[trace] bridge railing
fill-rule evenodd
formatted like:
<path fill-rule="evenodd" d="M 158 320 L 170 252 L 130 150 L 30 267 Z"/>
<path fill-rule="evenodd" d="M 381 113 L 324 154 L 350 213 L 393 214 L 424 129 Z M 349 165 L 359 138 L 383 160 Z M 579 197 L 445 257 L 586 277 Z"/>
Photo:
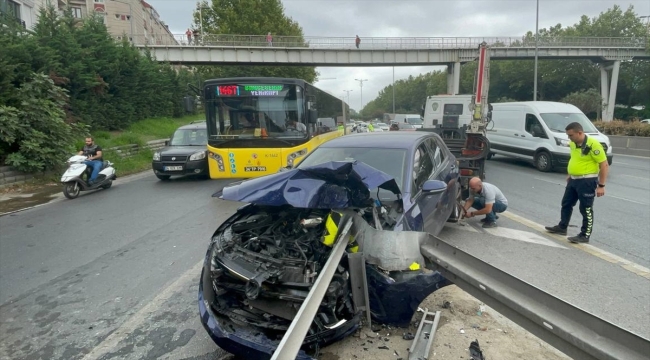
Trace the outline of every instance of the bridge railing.
<path fill-rule="evenodd" d="M 159 45 L 211 46 L 226 47 L 272 47 L 295 48 L 334 49 L 356 49 L 354 37 L 273 36 L 272 42 L 268 43 L 265 35 L 247 35 L 211 34 L 189 40 L 185 34 L 173 34 L 177 44 L 165 43 L 158 41 L 145 41 L 144 35 L 136 35 L 134 39 L 136 44 Z M 517 37 L 370 37 L 361 39 L 359 49 L 363 50 L 370 49 L 382 50 L 389 49 L 401 50 L 414 49 L 475 49 L 484 41 L 493 48 L 535 48 L 535 38 Z M 642 49 L 648 47 L 648 39 L 631 37 L 626 38 L 620 37 L 540 37 L 538 41 L 538 47 L 568 47 L 619 48 L 627 48 Z"/>

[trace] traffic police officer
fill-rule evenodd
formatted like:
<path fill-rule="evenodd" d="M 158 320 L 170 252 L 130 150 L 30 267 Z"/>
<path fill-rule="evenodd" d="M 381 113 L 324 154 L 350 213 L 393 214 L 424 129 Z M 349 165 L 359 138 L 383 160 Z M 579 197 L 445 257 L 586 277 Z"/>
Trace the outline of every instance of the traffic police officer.
<path fill-rule="evenodd" d="M 569 237 L 568 240 L 574 243 L 588 243 L 593 229 L 593 208 L 594 198 L 604 196 L 605 192 L 605 185 L 609 168 L 605 152 L 602 146 L 596 139 L 588 137 L 579 123 L 573 121 L 565 129 L 570 141 L 570 158 L 567 170 L 567 184 L 561 205 L 561 219 L 559 224 L 551 227 L 545 227 L 548 232 L 566 235 L 570 219 L 575 205 L 580 200 L 579 208 L 583 218 L 581 231 L 577 236 Z"/>

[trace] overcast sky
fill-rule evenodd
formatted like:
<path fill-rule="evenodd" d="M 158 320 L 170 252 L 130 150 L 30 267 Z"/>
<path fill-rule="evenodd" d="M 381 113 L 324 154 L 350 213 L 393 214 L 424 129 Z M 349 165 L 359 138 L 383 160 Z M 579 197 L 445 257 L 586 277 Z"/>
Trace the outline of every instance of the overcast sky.
<path fill-rule="evenodd" d="M 305 36 L 352 37 L 359 35 L 362 39 L 370 37 L 486 37 L 509 36 L 518 37 L 535 30 L 536 8 L 535 0 L 332 0 L 282 0 L 286 15 L 299 23 Z M 318 67 L 321 79 L 315 85 L 339 97 L 346 95 L 345 90 L 353 90 L 349 95 L 349 106 L 359 111 L 361 103 L 359 82 L 353 79 L 368 79 L 363 85 L 363 105 L 373 100 L 381 89 L 393 82 L 393 67 Z M 563 26 L 573 25 L 584 15 L 593 17 L 618 4 L 625 10 L 632 4 L 639 16 L 650 15 L 650 0 L 539 0 L 539 28 L 547 28 L 559 23 Z M 195 0 L 146 0 L 153 6 L 175 34 L 182 34 L 190 26 Z M 394 67 L 395 80 L 403 79 L 445 67 Z"/>

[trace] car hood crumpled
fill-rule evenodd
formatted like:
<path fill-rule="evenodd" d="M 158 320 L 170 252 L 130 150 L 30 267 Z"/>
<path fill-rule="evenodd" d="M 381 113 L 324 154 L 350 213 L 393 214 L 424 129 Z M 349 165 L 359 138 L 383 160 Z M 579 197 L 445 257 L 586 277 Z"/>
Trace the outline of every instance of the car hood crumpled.
<path fill-rule="evenodd" d="M 309 167 L 292 169 L 258 178 L 244 181 L 238 184 L 229 186 L 214 194 L 213 197 L 219 197 L 226 200 L 246 202 L 258 205 L 274 206 L 289 205 L 298 208 L 327 209 L 340 209 L 354 207 L 364 207 L 372 205 L 369 189 L 382 188 L 400 196 L 399 187 L 393 177 L 362 162 L 332 161 Z"/>

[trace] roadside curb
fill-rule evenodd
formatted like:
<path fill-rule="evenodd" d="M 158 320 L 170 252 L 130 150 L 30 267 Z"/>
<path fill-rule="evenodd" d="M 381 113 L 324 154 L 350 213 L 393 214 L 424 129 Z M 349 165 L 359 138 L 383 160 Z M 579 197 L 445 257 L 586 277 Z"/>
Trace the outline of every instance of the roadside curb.
<path fill-rule="evenodd" d="M 47 202 L 41 204 L 30 206 L 23 208 L 2 213 L 0 213 L 0 217 L 17 213 L 47 205 L 59 202 L 65 199 L 61 193 L 58 196 Z M 146 175 L 150 174 L 151 170 L 143 170 L 143 171 L 124 176 L 125 177 L 118 177 L 118 179 L 114 181 L 114 185 L 118 185 L 130 182 L 141 178 L 146 177 Z"/>

